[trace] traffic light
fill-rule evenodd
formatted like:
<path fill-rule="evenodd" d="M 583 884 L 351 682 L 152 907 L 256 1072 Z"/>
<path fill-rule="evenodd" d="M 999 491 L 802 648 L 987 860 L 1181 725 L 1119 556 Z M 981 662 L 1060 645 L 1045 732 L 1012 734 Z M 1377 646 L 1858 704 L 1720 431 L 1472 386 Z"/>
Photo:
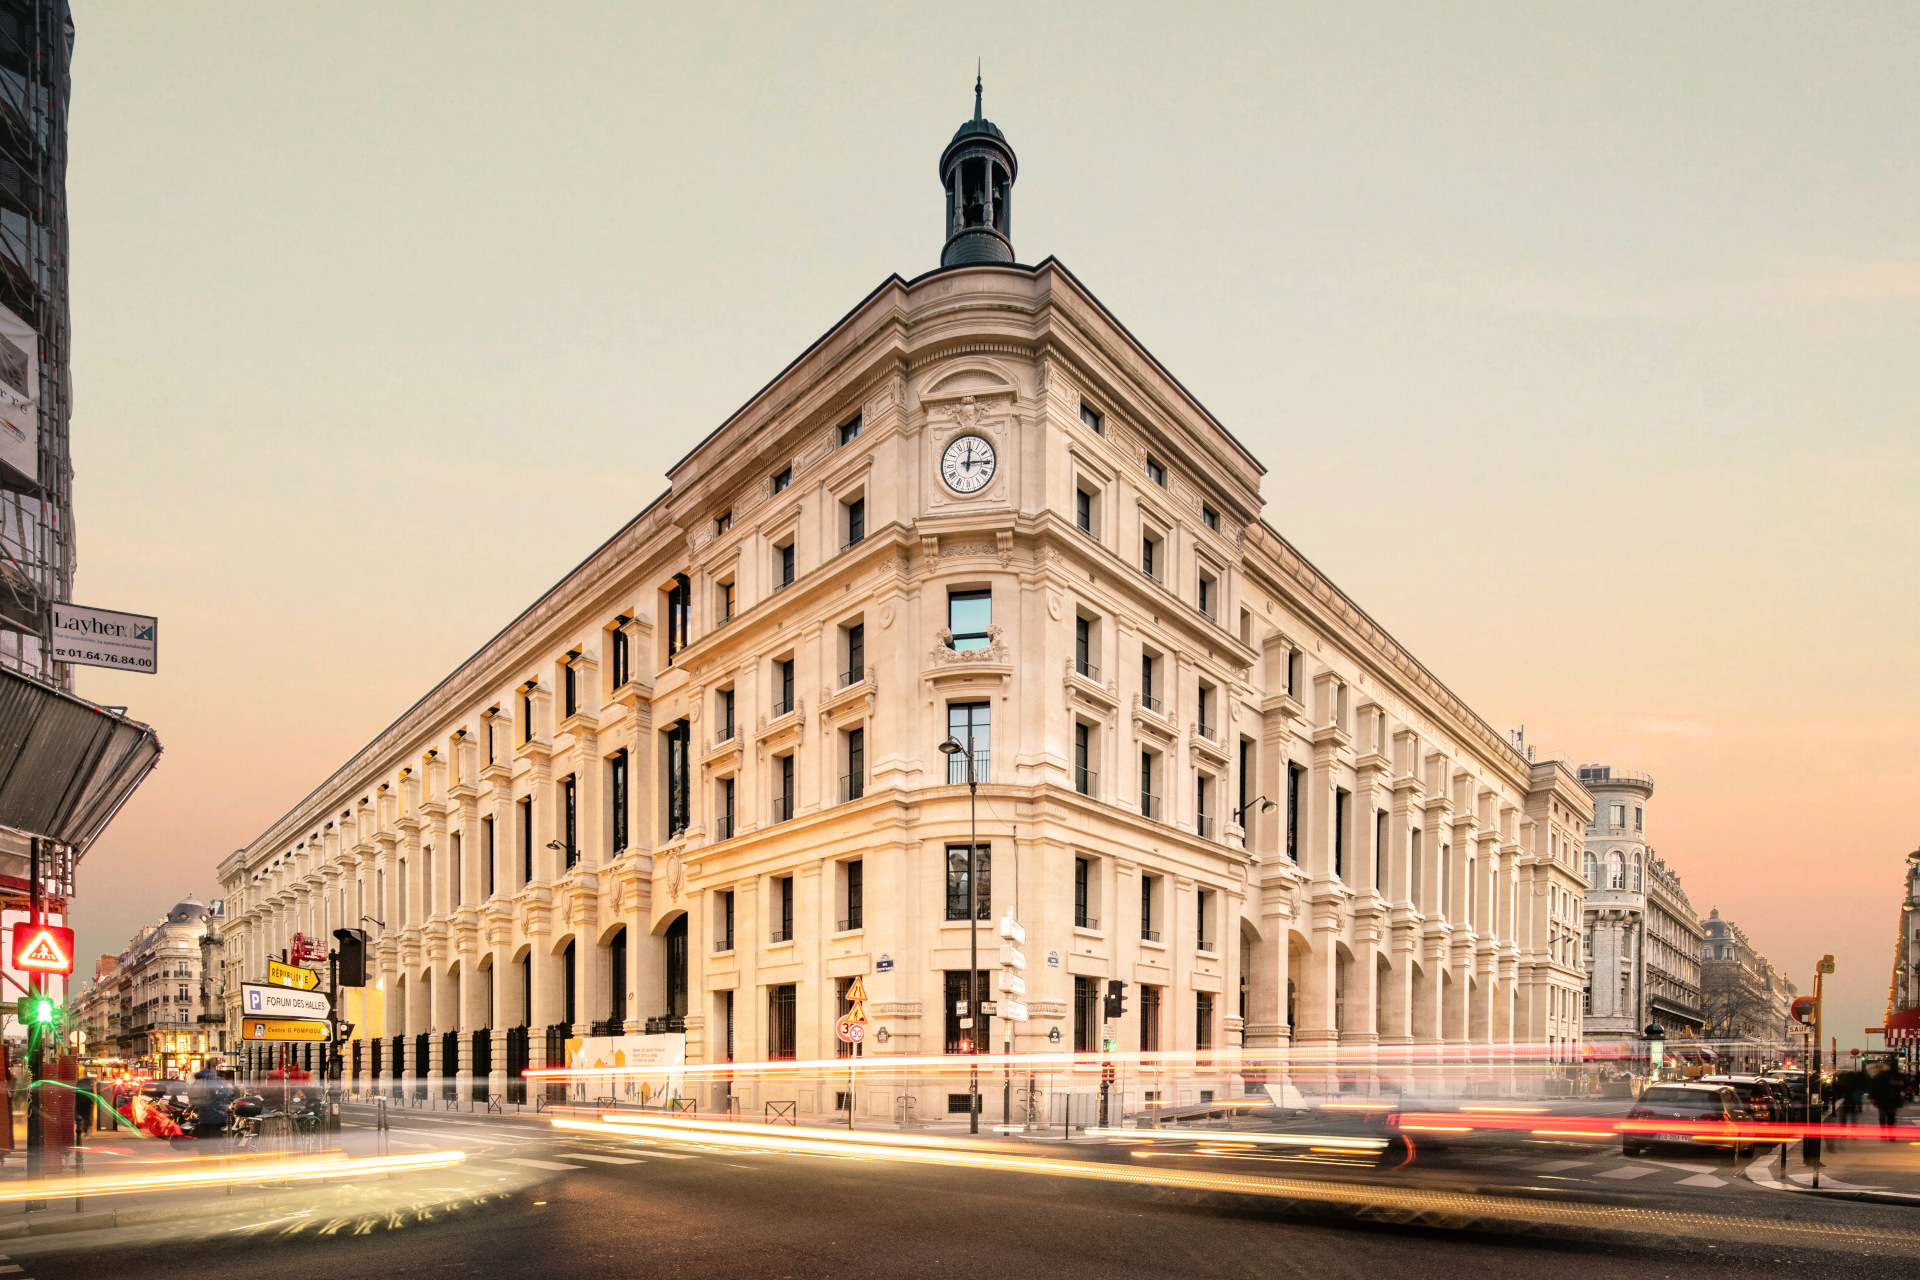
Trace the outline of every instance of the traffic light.
<path fill-rule="evenodd" d="M 1117 1020 L 1123 1017 L 1126 1010 L 1125 999 L 1125 989 L 1127 984 L 1124 980 L 1112 979 L 1108 981 L 1106 994 L 1104 998 L 1104 1019 L 1109 1020 Z"/>
<path fill-rule="evenodd" d="M 16 1015 L 22 1025 L 31 1029 L 53 1029 L 58 1027 L 61 1016 L 60 1006 L 51 996 L 44 994 L 31 994 L 17 1000 Z"/>
<path fill-rule="evenodd" d="M 333 930 L 333 935 L 339 945 L 337 949 L 338 969 L 338 985 L 342 987 L 364 987 L 366 983 L 366 949 L 369 935 L 363 930 L 347 928 Z"/>

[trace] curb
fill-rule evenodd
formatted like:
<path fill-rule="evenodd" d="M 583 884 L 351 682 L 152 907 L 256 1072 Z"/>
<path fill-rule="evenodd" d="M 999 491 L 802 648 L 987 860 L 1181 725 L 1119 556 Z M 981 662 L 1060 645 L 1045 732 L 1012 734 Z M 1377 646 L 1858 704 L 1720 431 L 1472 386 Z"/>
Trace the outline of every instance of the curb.
<path fill-rule="evenodd" d="M 217 1202 L 209 1199 L 169 1207 L 75 1213 L 67 1216 L 56 1217 L 49 1211 L 37 1220 L 31 1215 L 21 1221 L 0 1226 L 0 1241 L 99 1230 L 190 1218 L 220 1216 L 227 1213 L 269 1208 L 275 1203 L 274 1198 L 256 1195 L 245 1197 L 219 1197 Z M 72 1197 L 49 1197 L 49 1200 Z"/>

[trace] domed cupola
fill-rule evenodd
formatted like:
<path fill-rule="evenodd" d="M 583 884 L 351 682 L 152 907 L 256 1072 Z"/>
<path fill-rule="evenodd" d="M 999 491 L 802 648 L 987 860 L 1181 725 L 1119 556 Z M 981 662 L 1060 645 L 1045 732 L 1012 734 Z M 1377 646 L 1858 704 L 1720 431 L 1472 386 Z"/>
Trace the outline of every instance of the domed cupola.
<path fill-rule="evenodd" d="M 939 165 L 946 196 L 946 239 L 941 258 L 941 267 L 982 263 L 1013 263 L 1015 259 L 1010 239 L 1010 193 L 1017 175 L 1017 158 L 999 128 L 982 117 L 982 83 L 977 74 L 974 118 L 962 125 L 944 151 Z"/>

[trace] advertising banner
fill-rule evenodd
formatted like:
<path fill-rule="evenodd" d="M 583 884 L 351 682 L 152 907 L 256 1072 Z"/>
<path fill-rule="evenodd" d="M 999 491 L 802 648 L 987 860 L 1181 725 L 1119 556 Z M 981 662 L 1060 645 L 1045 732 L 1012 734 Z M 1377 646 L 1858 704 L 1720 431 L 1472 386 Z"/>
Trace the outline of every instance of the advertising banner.
<path fill-rule="evenodd" d="M 622 1104 L 672 1110 L 681 1100 L 682 1069 L 685 1064 L 685 1037 L 684 1033 L 569 1039 L 566 1044 L 570 1069 L 603 1071 L 611 1069 L 612 1073 L 573 1080 L 569 1085 L 569 1101 L 588 1102 L 611 1098 Z"/>
<path fill-rule="evenodd" d="M 52 637 L 53 655 L 58 661 L 146 673 L 157 672 L 156 618 L 57 602 L 53 606 Z"/>
<path fill-rule="evenodd" d="M 7 308 L 0 306 L 0 459 L 29 480 L 38 480 L 37 396 L 38 336 L 34 329 Z"/>

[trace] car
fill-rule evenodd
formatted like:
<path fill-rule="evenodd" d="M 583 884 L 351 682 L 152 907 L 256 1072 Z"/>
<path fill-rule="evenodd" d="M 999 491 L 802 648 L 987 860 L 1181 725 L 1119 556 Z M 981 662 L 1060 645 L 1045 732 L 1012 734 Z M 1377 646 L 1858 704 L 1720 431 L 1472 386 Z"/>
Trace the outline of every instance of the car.
<path fill-rule="evenodd" d="M 1785 1091 L 1791 1105 L 1799 1106 L 1805 1104 L 1807 1088 L 1807 1072 L 1790 1068 L 1775 1068 L 1762 1073 L 1762 1078 L 1769 1080 Z"/>
<path fill-rule="evenodd" d="M 1779 1122 L 1791 1119 L 1787 1091 L 1776 1082 L 1759 1076 L 1743 1075 L 1709 1075 L 1700 1078 L 1699 1083 L 1728 1085 L 1734 1089 L 1755 1120 L 1765 1122 Z"/>
<path fill-rule="evenodd" d="M 1735 1125 L 1753 1121 L 1753 1114 L 1742 1104 L 1739 1093 L 1729 1084 L 1671 1083 L 1648 1087 L 1627 1114 L 1628 1121 L 1674 1120 L 1688 1122 L 1688 1128 L 1667 1132 L 1639 1126 L 1622 1135 L 1622 1152 L 1626 1157 L 1638 1156 L 1650 1147 L 1669 1144 L 1730 1150 L 1738 1158 L 1751 1148 L 1751 1140 L 1738 1136 Z M 1715 1126 L 1705 1130 L 1693 1127 L 1702 1125 Z"/>

